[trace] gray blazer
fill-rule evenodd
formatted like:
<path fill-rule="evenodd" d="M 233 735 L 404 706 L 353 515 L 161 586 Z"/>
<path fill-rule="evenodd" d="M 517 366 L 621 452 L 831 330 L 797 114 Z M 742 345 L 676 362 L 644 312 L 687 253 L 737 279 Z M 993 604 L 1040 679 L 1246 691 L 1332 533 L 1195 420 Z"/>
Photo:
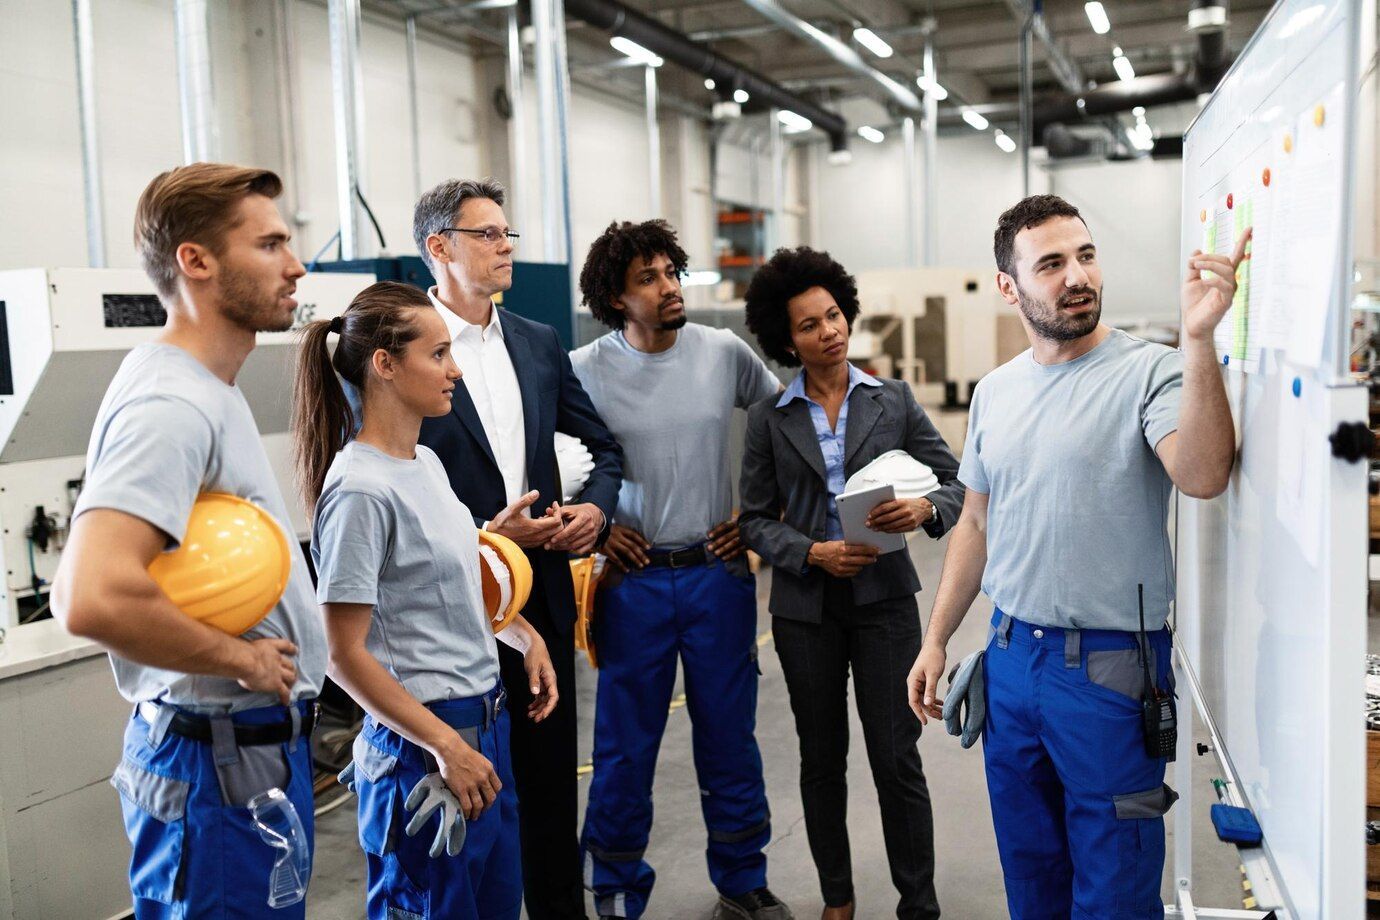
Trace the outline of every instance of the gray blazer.
<path fill-rule="evenodd" d="M 826 539 L 827 473 L 807 404 L 797 399 L 778 409 L 779 393 L 754 404 L 749 411 L 740 487 L 740 530 L 745 543 L 773 567 L 769 612 L 785 618 L 816 623 L 821 622 L 826 571 L 806 564 L 809 546 Z M 902 449 L 932 468 L 943 487 L 927 496 L 938 510 L 938 520 L 924 524 L 925 531 L 936 539 L 959 519 L 965 489 L 957 479 L 958 461 L 914 397 L 907 383 L 883 378 L 881 387 L 856 386 L 849 398 L 845 450 L 845 476 L 850 476 L 887 450 Z M 852 579 L 855 603 L 866 604 L 913 594 L 922 588 L 908 551 L 882 555 Z"/>

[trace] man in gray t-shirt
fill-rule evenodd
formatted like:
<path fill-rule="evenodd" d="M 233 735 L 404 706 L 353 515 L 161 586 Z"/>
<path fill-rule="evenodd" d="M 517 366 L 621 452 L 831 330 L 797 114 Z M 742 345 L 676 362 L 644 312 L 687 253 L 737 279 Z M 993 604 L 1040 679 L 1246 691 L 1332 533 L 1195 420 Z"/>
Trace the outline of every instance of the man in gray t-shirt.
<path fill-rule="evenodd" d="M 200 162 L 163 173 L 144 190 L 136 210 L 135 246 L 167 312 L 167 324 L 156 340 L 128 353 L 100 405 L 90 444 L 85 483 L 52 592 L 52 610 L 71 633 L 95 640 L 109 650 L 119 691 L 137 707 L 125 727 L 124 756 L 110 780 L 120 794 L 126 830 L 133 847 L 130 876 L 135 916 L 262 917 L 278 849 L 261 845 L 247 804 L 256 794 L 279 788 L 311 839 L 313 774 L 309 740 L 327 660 L 324 630 L 286 507 L 248 404 L 236 381 L 260 331 L 286 331 L 293 321 L 295 283 L 305 270 L 287 245 L 290 234 L 273 201 L 282 189 L 279 178 L 266 170 Z M 199 493 L 224 492 L 257 505 L 286 533 L 291 565 L 285 592 L 263 620 L 242 635 L 230 636 L 181 612 L 148 573 L 151 562 L 183 541 Z M 301 900 L 273 911 L 275 917 L 302 918 L 306 905 Z M 233 558 L 217 581 L 236 583 Z M 204 584 L 212 598 L 222 584 Z"/>
<path fill-rule="evenodd" d="M 646 911 L 655 873 L 642 857 L 651 829 L 653 775 L 679 660 L 683 667 L 703 813 L 708 833 L 707 859 L 723 917 L 783 920 L 791 913 L 767 888 L 764 848 L 771 835 L 756 729 L 756 585 L 745 567 L 732 505 L 728 439 L 734 411 L 780 391 L 780 383 L 746 343 L 729 331 L 687 323 L 679 280 L 688 260 L 665 221 L 612 224 L 592 246 L 579 280 L 584 302 L 613 331 L 571 354 L 574 371 L 624 453 L 624 477 L 605 554 L 616 571 L 597 597 L 594 637 L 599 670 L 593 774 L 582 838 L 587 880 L 601 917 L 639 918 Z"/>
<path fill-rule="evenodd" d="M 1000 292 L 1018 309 L 1033 347 L 982 379 L 974 395 L 959 478 L 967 488 L 964 508 L 951 536 L 927 634 L 908 681 L 912 707 L 922 721 L 942 714 L 937 685 L 946 667 L 946 645 L 981 587 L 996 605 L 993 635 L 982 660 L 986 708 L 983 754 L 1010 915 L 1017 920 L 1058 916 L 1150 918 L 1164 914 L 1159 894 L 1164 855 L 1164 814 L 1177 796 L 1164 782 L 1165 765 L 1173 750 L 1171 648 L 1165 621 L 1174 591 L 1166 509 L 1172 487 L 1191 497 L 1210 498 L 1225 490 L 1234 458 L 1234 428 L 1212 341 L 1213 331 L 1231 303 L 1248 233 L 1231 258 L 1194 253 L 1183 289 L 1183 346 L 1179 352 L 1101 325 L 1102 277 L 1093 240 L 1077 209 L 1054 195 L 1027 197 L 1001 216 L 994 240 Z M 1158 716 L 1152 727 L 1142 716 L 1144 709 Z"/>

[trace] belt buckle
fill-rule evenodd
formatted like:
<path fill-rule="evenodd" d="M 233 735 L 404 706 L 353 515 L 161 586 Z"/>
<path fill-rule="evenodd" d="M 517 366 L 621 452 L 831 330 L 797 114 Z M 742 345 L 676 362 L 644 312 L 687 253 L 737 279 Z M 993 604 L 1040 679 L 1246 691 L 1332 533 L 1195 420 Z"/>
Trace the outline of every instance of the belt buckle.
<path fill-rule="evenodd" d="M 674 550 L 669 553 L 667 557 L 668 561 L 668 566 L 673 569 L 685 567 L 689 567 L 694 563 L 690 562 L 683 562 L 677 561 L 687 555 L 693 553 L 694 548 L 683 548 L 678 550 Z"/>

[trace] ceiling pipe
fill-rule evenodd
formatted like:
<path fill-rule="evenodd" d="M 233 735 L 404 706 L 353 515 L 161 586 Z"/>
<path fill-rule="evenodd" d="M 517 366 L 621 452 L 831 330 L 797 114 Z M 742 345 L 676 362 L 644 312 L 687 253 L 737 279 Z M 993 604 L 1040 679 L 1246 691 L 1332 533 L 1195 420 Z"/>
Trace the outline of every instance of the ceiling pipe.
<path fill-rule="evenodd" d="M 918 96 L 905 85 L 870 65 L 850 46 L 791 13 L 774 0 L 741 0 L 744 4 L 798 37 L 815 43 L 839 63 L 876 83 L 884 89 L 893 100 L 904 108 L 917 114 L 923 114 L 923 104 Z"/>
<path fill-rule="evenodd" d="M 721 93 L 731 95 L 736 88 L 748 92 L 752 107 L 788 109 L 806 118 L 829 136 L 832 150 L 846 150 L 848 129 L 844 119 L 732 60 L 720 56 L 684 35 L 641 13 L 614 0 L 567 0 L 565 10 L 568 15 L 579 19 L 596 28 L 626 37 L 671 62 L 715 81 Z"/>

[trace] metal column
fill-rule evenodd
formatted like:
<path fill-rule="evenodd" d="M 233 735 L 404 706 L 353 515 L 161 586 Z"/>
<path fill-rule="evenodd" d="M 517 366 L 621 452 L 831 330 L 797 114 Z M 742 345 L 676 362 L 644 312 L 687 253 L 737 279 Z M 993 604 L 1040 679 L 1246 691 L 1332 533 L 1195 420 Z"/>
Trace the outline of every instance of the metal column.
<path fill-rule="evenodd" d="M 658 118 L 658 92 L 656 67 L 647 64 L 645 72 L 646 120 L 648 136 L 649 168 L 651 215 L 655 218 L 662 217 L 661 145 Z"/>
<path fill-rule="evenodd" d="M 419 199 L 422 193 L 420 140 L 420 129 L 417 68 L 418 53 L 416 19 L 415 14 L 406 17 L 406 39 L 412 157 L 412 165 L 414 192 L 414 200 Z"/>
<path fill-rule="evenodd" d="M 88 260 L 89 267 L 102 268 L 106 266 L 106 256 L 98 131 L 95 92 L 93 32 L 90 0 L 72 0 L 79 112 L 81 136 Z"/>
<path fill-rule="evenodd" d="M 218 160 L 218 132 L 216 127 L 209 33 L 209 6 L 205 0 L 177 0 L 175 7 L 175 38 L 182 130 L 184 163 Z"/>
<path fill-rule="evenodd" d="M 531 7 L 535 38 L 534 58 L 537 90 L 539 165 L 543 231 L 543 257 L 546 262 L 571 264 L 568 152 L 568 140 L 566 116 L 568 75 L 565 52 L 563 3 L 559 0 L 533 0 Z"/>
<path fill-rule="evenodd" d="M 916 266 L 919 248 L 917 237 L 919 218 L 917 196 L 918 165 L 916 159 L 915 121 L 913 117 L 907 116 L 902 119 L 903 193 L 901 204 L 904 221 L 904 265 Z"/>
<path fill-rule="evenodd" d="M 275 0 L 275 43 L 280 151 L 282 163 L 282 176 L 291 210 L 290 219 L 298 226 L 303 225 L 302 196 L 299 182 L 300 166 L 296 141 L 297 133 L 295 62 L 295 40 L 290 12 L 291 0 Z"/>
<path fill-rule="evenodd" d="M 1022 25 L 1019 42 L 1020 80 L 1020 148 L 1023 197 L 1030 196 L 1030 152 L 1033 145 L 1033 104 L 1032 45 L 1037 13 L 1030 12 Z"/>
<path fill-rule="evenodd" d="M 361 257 L 358 209 L 355 202 L 355 193 L 361 168 L 362 131 L 363 119 L 361 84 L 362 79 L 359 55 L 360 33 L 360 0 L 329 0 L 329 12 L 336 152 L 337 202 L 339 211 L 341 254 L 345 261 Z"/>
<path fill-rule="evenodd" d="M 768 258 L 775 250 L 783 245 L 783 232 L 785 189 L 785 144 L 778 109 L 772 108 L 769 113 L 770 123 L 771 211 L 772 215 L 765 254 Z"/>
<path fill-rule="evenodd" d="M 536 218 L 528 212 L 526 206 L 531 197 L 529 188 L 524 185 L 527 179 L 525 134 L 524 130 L 525 112 L 523 97 L 524 72 L 521 42 L 521 29 L 517 6 L 515 3 L 507 12 L 506 56 L 507 78 L 507 91 L 512 113 L 508 121 L 509 160 L 510 172 L 508 184 L 510 220 L 518 222 L 520 227 L 536 226 Z"/>
<path fill-rule="evenodd" d="M 925 92 L 923 130 L 924 153 L 922 178 L 921 211 L 923 218 L 923 265 L 928 266 L 937 265 L 937 146 L 938 100 L 932 90 Z M 932 86 L 936 85 L 937 78 L 934 58 L 932 34 L 926 33 L 923 61 L 923 71 Z"/>

